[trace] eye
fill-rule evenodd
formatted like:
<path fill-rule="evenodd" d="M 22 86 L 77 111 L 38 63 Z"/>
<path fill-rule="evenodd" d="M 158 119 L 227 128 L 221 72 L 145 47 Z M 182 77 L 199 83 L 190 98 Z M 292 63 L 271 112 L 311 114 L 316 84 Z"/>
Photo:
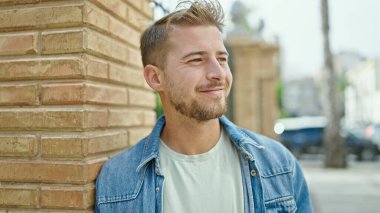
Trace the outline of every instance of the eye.
<path fill-rule="evenodd" d="M 218 59 L 219 63 L 223 64 L 227 62 L 228 61 L 227 57 L 219 57 Z"/>
<path fill-rule="evenodd" d="M 189 59 L 188 63 L 197 64 L 201 63 L 203 60 L 202 58 L 195 58 L 190 60 Z"/>

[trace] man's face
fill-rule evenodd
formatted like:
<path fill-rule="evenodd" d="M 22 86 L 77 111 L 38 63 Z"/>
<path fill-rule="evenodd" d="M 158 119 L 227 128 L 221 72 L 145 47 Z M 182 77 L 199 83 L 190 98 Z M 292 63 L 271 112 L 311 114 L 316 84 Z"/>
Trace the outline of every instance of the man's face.
<path fill-rule="evenodd" d="M 228 64 L 228 54 L 222 40 L 221 34 L 215 26 L 176 26 L 169 34 L 169 45 L 164 73 L 163 83 L 164 87 L 163 96 L 163 103 L 168 104 L 183 115 L 201 121 L 209 120 L 219 117 L 226 111 L 227 99 L 231 86 L 232 80 L 232 76 Z"/>

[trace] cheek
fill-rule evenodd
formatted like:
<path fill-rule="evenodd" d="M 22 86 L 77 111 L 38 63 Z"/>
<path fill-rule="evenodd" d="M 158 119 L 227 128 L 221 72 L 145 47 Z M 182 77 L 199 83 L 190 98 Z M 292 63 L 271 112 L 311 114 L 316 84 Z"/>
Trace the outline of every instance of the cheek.
<path fill-rule="evenodd" d="M 191 83 L 190 79 L 184 77 L 182 78 L 170 79 L 170 82 L 167 82 L 166 86 L 167 90 L 171 90 L 172 93 L 176 93 L 179 94 L 184 95 L 190 91 L 193 85 Z"/>

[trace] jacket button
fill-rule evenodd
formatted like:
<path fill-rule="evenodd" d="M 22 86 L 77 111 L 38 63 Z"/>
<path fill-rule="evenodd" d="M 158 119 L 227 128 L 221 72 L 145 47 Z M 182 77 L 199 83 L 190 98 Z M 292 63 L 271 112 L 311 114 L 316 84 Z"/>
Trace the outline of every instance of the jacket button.
<path fill-rule="evenodd" d="M 251 176 L 256 176 L 256 171 L 254 169 L 250 171 Z"/>
<path fill-rule="evenodd" d="M 156 192 L 159 192 L 160 188 L 158 187 L 156 187 Z"/>

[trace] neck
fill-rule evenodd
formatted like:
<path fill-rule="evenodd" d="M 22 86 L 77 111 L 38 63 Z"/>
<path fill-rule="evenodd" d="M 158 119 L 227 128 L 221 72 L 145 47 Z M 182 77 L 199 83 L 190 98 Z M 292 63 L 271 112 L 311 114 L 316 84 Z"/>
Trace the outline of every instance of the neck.
<path fill-rule="evenodd" d="M 208 151 L 215 146 L 219 139 L 221 134 L 220 127 L 219 119 L 217 118 L 205 121 L 198 121 L 194 119 L 181 115 L 177 116 L 169 116 L 165 117 L 166 123 L 162 133 L 161 138 L 165 143 L 168 146 L 176 152 L 188 155 L 192 155 L 204 153 Z"/>

